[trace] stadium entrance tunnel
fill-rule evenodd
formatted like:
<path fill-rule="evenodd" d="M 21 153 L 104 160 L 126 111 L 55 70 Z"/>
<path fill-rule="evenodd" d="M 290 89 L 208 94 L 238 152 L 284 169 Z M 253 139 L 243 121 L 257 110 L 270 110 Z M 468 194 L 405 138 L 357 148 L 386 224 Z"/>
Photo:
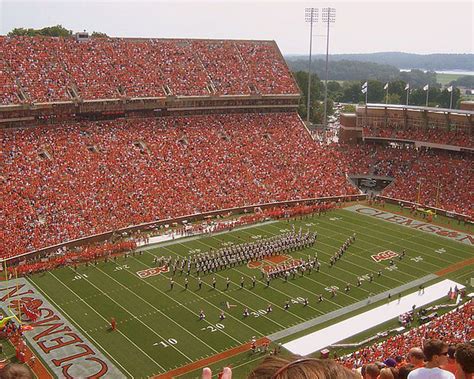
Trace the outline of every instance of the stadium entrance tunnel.
<path fill-rule="evenodd" d="M 384 176 L 366 175 L 355 175 L 349 175 L 350 181 L 356 186 L 364 193 L 369 193 L 378 194 L 388 186 L 394 181 L 393 177 Z"/>

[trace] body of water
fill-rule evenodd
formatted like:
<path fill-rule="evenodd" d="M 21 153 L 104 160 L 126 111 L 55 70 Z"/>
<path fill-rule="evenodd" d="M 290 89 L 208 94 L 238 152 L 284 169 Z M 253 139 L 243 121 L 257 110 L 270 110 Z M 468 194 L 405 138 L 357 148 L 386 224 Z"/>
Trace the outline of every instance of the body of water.
<path fill-rule="evenodd" d="M 465 75 L 469 75 L 474 76 L 474 71 L 456 70 L 435 70 L 436 73 L 445 74 Z M 400 69 L 400 72 L 407 72 L 411 71 L 411 69 Z M 422 69 L 422 71 L 426 72 L 429 70 Z"/>

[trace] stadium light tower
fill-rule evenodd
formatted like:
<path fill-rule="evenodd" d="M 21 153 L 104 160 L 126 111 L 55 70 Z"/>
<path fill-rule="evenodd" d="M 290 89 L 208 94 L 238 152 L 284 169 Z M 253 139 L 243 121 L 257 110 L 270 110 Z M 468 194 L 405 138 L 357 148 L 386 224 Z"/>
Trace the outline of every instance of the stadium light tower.
<path fill-rule="evenodd" d="M 310 112 L 311 108 L 310 106 L 311 102 L 310 101 L 311 95 L 310 91 L 311 87 L 311 68 L 312 48 L 313 26 L 318 20 L 318 16 L 319 12 L 318 8 L 305 8 L 305 21 L 310 23 L 310 33 L 309 52 L 308 75 L 308 79 L 307 102 L 307 123 L 309 127 L 310 121 Z"/>
<path fill-rule="evenodd" d="M 325 77 L 325 88 L 324 111 L 324 121 L 323 119 L 324 130 L 326 130 L 327 124 L 327 102 L 328 90 L 327 86 L 328 80 L 328 63 L 329 41 L 329 37 L 330 23 L 335 23 L 336 9 L 329 7 L 327 8 L 323 8 L 322 13 L 322 21 L 327 23 L 326 44 L 326 54 Z"/>

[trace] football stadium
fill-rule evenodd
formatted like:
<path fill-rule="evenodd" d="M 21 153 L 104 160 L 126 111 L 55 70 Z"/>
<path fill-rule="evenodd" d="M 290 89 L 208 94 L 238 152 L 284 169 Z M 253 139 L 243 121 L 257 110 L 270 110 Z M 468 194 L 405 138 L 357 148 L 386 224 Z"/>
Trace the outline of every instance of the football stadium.
<path fill-rule="evenodd" d="M 472 369 L 472 288 L 473 282 L 474 112 L 467 103 L 456 109 L 380 104 L 357 105 L 354 113 L 341 113 L 337 138 L 317 139 L 297 113 L 302 94 L 275 41 L 136 38 L 90 38 L 83 32 L 69 38 L 0 36 L 0 125 L 2 149 L 1 180 L 1 369 L 26 370 L 25 377 L 108 378 L 230 378 L 228 366 L 234 378 L 406 378 L 409 372 L 425 365 L 466 374 Z M 334 376 L 303 376 L 298 370 L 319 369 Z"/>

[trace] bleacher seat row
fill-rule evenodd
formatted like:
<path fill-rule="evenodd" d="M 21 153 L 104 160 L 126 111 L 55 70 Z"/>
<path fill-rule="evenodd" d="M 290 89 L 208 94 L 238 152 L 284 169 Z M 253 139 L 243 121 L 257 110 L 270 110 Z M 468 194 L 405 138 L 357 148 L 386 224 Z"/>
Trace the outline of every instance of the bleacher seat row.
<path fill-rule="evenodd" d="M 449 145 L 459 146 L 473 148 L 474 144 L 474 135 L 469 135 L 468 130 L 447 130 L 439 127 L 426 129 L 419 127 L 403 128 L 389 127 L 385 128 L 381 127 L 378 128 L 370 126 L 365 126 L 363 132 L 365 137 L 378 137 L 419 141 Z"/>
<path fill-rule="evenodd" d="M 163 97 L 168 95 L 185 96 L 275 94 L 299 94 L 298 89 L 275 43 L 270 41 L 188 40 L 163 40 L 155 39 L 137 40 L 115 39 L 94 39 L 80 43 L 71 38 L 11 37 L 0 36 L 0 104 L 9 104 L 23 102 L 46 102 L 70 100 L 76 97 L 83 99 L 112 99 L 126 97 Z"/>
<path fill-rule="evenodd" d="M 13 255 L 81 237 L 164 218 L 239 206 L 304 198 L 358 193 L 344 177 L 344 161 L 342 153 L 316 145 L 304 128 L 296 113 L 194 116 L 144 119 L 118 119 L 113 121 L 72 123 L 2 132 L 2 149 L 4 153 L 3 184 L 0 190 L 4 202 L 0 205 L 5 227 L 3 227 L 4 255 Z"/>

